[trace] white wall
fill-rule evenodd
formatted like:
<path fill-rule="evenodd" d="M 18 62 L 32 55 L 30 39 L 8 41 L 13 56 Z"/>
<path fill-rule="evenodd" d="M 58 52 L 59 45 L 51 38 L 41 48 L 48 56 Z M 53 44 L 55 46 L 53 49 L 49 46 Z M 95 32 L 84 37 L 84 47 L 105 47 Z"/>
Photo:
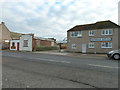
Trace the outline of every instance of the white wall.
<path fill-rule="evenodd" d="M 10 50 L 17 50 L 17 47 L 17 43 L 21 41 L 19 40 L 10 40 Z M 16 48 L 14 49 L 11 48 L 13 41 L 15 44 L 15 46 Z"/>
<path fill-rule="evenodd" d="M 20 40 L 20 51 L 32 51 L 32 36 L 30 35 L 21 35 Z M 24 40 L 28 40 L 28 47 L 24 47 L 23 44 L 24 46 Z"/>

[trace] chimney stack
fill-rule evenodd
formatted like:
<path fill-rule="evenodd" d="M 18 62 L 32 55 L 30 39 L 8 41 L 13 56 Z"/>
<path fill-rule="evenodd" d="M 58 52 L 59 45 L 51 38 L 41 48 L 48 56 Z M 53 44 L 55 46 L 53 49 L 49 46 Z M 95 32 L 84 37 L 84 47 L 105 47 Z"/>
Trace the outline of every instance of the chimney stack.
<path fill-rule="evenodd" d="M 1 22 L 1 24 L 6 24 L 3 22 Z"/>

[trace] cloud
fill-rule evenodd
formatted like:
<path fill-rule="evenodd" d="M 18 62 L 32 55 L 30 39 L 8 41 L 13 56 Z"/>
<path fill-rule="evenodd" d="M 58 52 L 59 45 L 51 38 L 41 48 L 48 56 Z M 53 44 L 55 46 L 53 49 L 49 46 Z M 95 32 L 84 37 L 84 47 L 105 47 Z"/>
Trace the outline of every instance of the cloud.
<path fill-rule="evenodd" d="M 56 40 L 61 40 L 65 38 L 67 34 L 66 35 L 67 32 L 66 31 L 76 25 L 91 23 L 98 22 L 96 21 L 110 20 L 116 23 L 117 23 L 118 15 L 117 13 L 118 9 L 117 4 L 119 0 L 76 0 L 17 0 L 13 0 L 9 2 L 4 0 L 0 2 L 0 7 L 2 6 L 2 15 L 3 20 L 11 31 L 14 31 L 24 33 L 33 33 L 38 36 L 43 37 L 53 37 L 58 39 Z"/>

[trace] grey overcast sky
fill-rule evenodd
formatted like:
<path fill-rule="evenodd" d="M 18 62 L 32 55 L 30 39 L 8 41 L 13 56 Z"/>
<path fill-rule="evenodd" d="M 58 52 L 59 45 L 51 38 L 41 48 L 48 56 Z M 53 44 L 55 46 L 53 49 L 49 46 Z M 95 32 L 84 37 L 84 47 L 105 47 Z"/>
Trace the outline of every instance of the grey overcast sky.
<path fill-rule="evenodd" d="M 110 20 L 118 24 L 118 4 L 119 0 L 10 0 L 8 3 L 8 0 L 1 0 L 0 3 L 0 13 L 1 11 L 0 20 L 4 22 L 10 30 L 11 31 L 21 33 L 33 33 L 36 35 L 34 36 L 43 37 L 53 37 L 57 39 L 58 40 L 63 40 L 67 35 L 67 30 L 68 30 L 74 26 L 77 25 L 92 23 L 94 23 L 98 21 Z"/>

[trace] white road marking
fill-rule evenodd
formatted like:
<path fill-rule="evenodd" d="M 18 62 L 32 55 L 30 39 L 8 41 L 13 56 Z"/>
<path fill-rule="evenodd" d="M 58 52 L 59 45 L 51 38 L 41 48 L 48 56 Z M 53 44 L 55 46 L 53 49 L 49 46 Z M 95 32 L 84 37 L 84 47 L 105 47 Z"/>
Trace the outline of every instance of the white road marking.
<path fill-rule="evenodd" d="M 27 56 L 27 59 L 36 59 L 44 61 L 48 61 L 55 62 L 66 63 L 70 63 L 72 62 L 66 61 L 61 61 L 48 59 L 42 58 L 28 58 Z M 8 56 L 14 57 L 21 58 L 21 56 L 19 56 L 7 55 Z M 4 54 L 4 56 L 5 56 L 5 55 Z"/>
<path fill-rule="evenodd" d="M 72 62 L 68 61 L 61 61 L 48 59 L 42 58 L 28 58 L 27 56 L 27 59 L 37 59 L 43 61 L 58 62 L 61 63 L 67 63 L 67 64 Z M 110 68 L 114 68 L 118 69 L 119 67 L 106 66 L 102 65 L 90 64 L 87 65 L 98 67 Z M 17 56 L 8 55 L 6 56 L 18 57 L 16 58 L 21 58 L 21 56 Z M 5 56 L 5 55 L 4 54 L 4 56 Z"/>
<path fill-rule="evenodd" d="M 27 88 L 31 87 L 27 85 Z"/>
<path fill-rule="evenodd" d="M 89 64 L 87 65 L 99 67 L 111 68 L 117 68 L 118 70 L 118 67 L 106 66 L 93 64 Z"/>
<path fill-rule="evenodd" d="M 66 61 L 61 61 L 48 59 L 42 58 L 33 58 L 36 59 L 44 61 L 56 62 L 65 63 L 70 63 L 72 62 Z"/>

